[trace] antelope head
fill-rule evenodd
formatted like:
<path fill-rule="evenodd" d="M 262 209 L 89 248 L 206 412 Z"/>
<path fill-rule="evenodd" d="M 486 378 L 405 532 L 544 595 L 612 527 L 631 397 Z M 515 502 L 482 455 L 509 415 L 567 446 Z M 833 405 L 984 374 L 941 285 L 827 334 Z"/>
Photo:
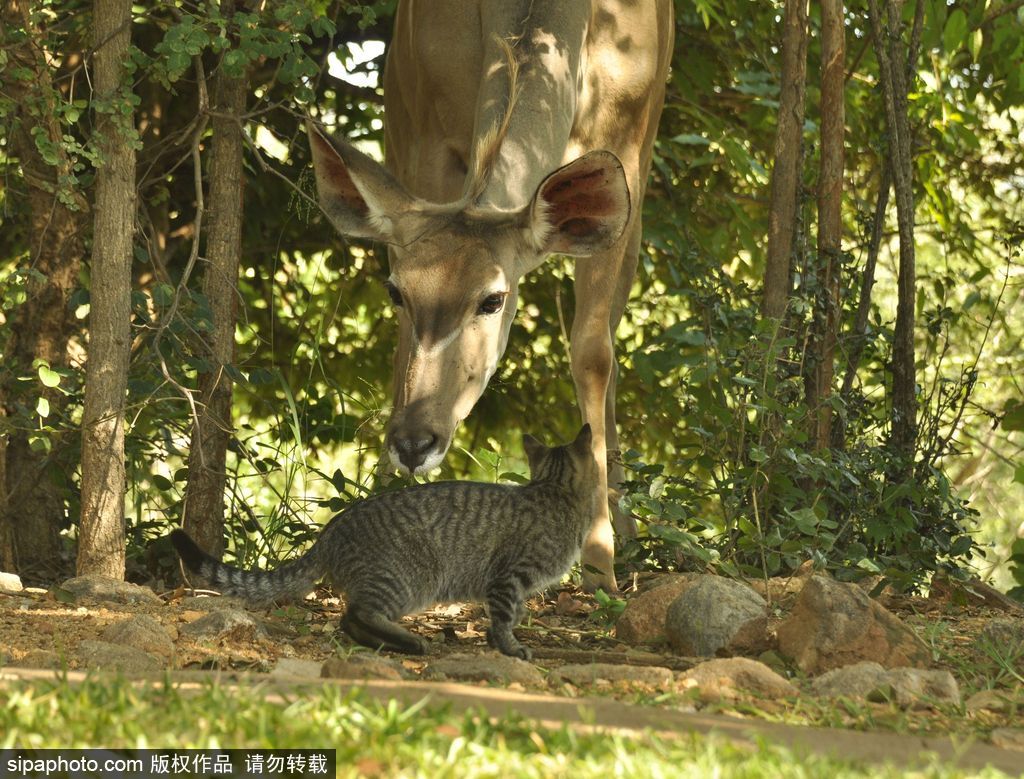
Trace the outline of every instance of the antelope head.
<path fill-rule="evenodd" d="M 490 209 L 465 200 L 449 204 L 431 203 L 411 195 L 383 166 L 344 142 L 327 138 L 310 124 L 309 133 L 321 207 L 341 234 L 381 241 L 389 246 L 390 274 L 385 286 L 397 311 L 399 338 L 394 363 L 394 407 L 385 440 L 393 465 L 403 473 L 425 474 L 442 462 L 456 429 L 480 398 L 504 351 L 517 306 L 519 280 L 552 253 L 585 257 L 609 248 L 622 235 L 630 213 L 629 193 L 620 161 L 608 151 L 593 151 L 546 175 L 529 204 L 515 211 Z"/>

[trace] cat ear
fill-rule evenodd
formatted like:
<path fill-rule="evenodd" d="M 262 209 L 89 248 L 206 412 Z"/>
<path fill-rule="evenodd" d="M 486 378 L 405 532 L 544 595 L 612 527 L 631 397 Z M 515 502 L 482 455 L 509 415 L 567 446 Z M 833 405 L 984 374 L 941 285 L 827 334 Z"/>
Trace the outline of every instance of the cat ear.
<path fill-rule="evenodd" d="M 524 434 L 522 439 L 524 448 L 528 461 L 533 468 L 538 458 L 542 456 L 546 448 L 538 439 L 529 434 Z"/>
<path fill-rule="evenodd" d="M 592 431 L 590 423 L 586 423 L 582 427 L 572 445 L 579 451 L 590 452 L 592 443 Z"/>

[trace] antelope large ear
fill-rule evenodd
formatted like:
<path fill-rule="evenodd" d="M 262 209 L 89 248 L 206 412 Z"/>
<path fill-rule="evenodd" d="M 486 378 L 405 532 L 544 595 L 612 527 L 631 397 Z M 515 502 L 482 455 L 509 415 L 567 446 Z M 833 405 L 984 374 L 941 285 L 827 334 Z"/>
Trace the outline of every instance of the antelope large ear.
<path fill-rule="evenodd" d="M 621 236 L 630 217 L 631 205 L 627 182 L 621 162 L 611 152 L 600 150 L 590 152 L 550 174 L 540 185 L 526 213 L 528 217 L 527 233 L 535 248 L 543 254 L 557 253 L 572 256 L 588 256 L 611 247 Z"/>
<path fill-rule="evenodd" d="M 354 237 L 369 238 L 387 243 L 396 241 L 396 220 L 416 202 L 384 167 L 346 142 L 328 137 L 308 119 L 307 126 L 321 208 L 341 234 Z"/>

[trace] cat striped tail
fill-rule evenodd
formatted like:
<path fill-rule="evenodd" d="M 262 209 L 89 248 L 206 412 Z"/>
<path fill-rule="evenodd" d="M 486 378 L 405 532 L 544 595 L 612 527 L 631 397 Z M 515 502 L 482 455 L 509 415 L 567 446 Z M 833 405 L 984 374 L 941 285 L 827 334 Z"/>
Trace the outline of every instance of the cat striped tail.
<path fill-rule="evenodd" d="M 241 596 L 252 601 L 265 602 L 278 599 L 302 597 L 309 592 L 325 572 L 321 564 L 317 544 L 305 555 L 281 565 L 272 571 L 244 570 L 220 562 L 202 550 L 187 533 L 180 529 L 174 529 L 169 536 L 186 569 L 199 576 L 215 588 L 228 594 Z"/>

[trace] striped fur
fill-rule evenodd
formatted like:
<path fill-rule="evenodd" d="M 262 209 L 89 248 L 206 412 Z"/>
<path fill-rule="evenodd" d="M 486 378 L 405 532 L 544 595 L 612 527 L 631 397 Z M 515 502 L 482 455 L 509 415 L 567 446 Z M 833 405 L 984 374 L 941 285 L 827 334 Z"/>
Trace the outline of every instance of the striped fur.
<path fill-rule="evenodd" d="M 417 485 L 359 502 L 332 519 L 306 554 L 271 571 L 245 571 L 220 563 L 200 550 L 184 531 L 174 530 L 170 537 L 186 567 L 221 590 L 259 602 L 301 595 L 326 575 L 348 604 L 342 627 L 356 642 L 375 648 L 386 647 L 420 655 L 426 651 L 426 642 L 395 623 L 396 619 L 439 602 L 463 600 L 486 602 L 490 613 L 489 644 L 506 654 L 528 659 L 530 653 L 511 632 L 522 616 L 526 596 L 560 579 L 576 559 L 591 522 L 599 470 L 591 452 L 591 428 L 586 424 L 572 444 L 549 449 L 529 436 L 523 438 L 531 469 L 531 482 L 520 486 L 451 481 Z"/>

